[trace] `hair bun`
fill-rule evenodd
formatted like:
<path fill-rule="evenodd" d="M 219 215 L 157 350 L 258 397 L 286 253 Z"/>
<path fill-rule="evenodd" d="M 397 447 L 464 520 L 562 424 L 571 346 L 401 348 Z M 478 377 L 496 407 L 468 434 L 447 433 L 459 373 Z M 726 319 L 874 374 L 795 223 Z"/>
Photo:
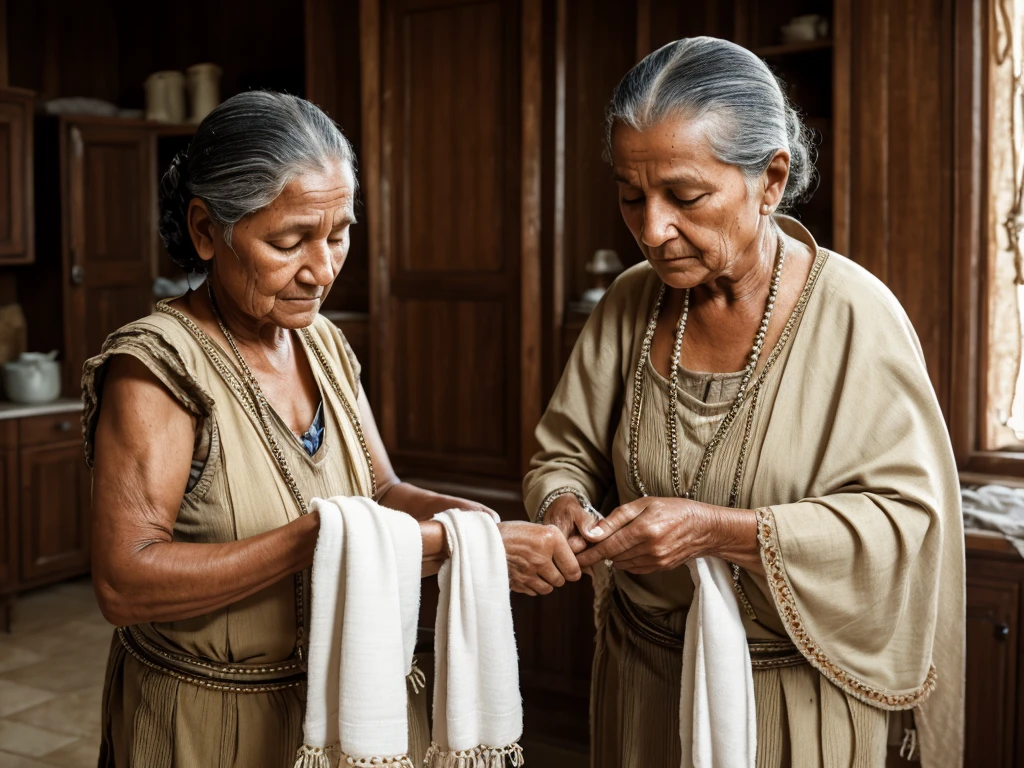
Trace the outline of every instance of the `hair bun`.
<path fill-rule="evenodd" d="M 187 215 L 189 204 L 193 196 L 188 189 L 187 169 L 188 149 L 178 152 L 163 175 L 159 187 L 159 217 L 158 232 L 173 262 L 188 272 L 206 272 L 207 265 L 200 257 L 193 244 L 188 230 Z"/>
<path fill-rule="evenodd" d="M 788 207 L 804 199 L 816 178 L 814 162 L 816 151 L 813 132 L 803 123 L 795 109 L 787 104 L 785 108 L 787 133 L 790 156 L 789 174 L 782 200 L 783 207 Z"/>

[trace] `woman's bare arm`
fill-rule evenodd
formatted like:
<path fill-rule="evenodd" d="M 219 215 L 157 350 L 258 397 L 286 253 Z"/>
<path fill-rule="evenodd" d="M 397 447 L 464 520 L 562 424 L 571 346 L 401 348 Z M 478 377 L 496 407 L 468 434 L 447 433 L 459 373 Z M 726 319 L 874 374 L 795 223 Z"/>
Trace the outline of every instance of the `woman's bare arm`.
<path fill-rule="evenodd" d="M 139 360 L 119 355 L 111 358 L 104 385 L 104 394 L 96 432 L 93 483 L 93 581 L 103 616 L 116 625 L 178 620 L 205 614 L 243 599 L 311 565 L 319 527 L 319 516 L 314 512 L 274 530 L 244 540 L 219 544 L 172 542 L 173 527 L 187 483 L 194 443 L 194 419 Z M 444 555 L 443 531 L 438 523 L 422 523 L 425 569 L 436 572 Z"/>

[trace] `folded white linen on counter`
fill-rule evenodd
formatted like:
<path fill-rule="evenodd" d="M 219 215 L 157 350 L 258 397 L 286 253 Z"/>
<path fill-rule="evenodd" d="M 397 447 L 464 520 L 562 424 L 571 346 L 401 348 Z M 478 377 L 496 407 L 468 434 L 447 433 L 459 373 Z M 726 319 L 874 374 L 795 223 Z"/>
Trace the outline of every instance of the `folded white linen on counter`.
<path fill-rule="evenodd" d="M 1024 489 L 993 485 L 969 486 L 961 488 L 962 506 L 965 529 L 988 530 L 1002 533 L 1017 549 L 1024 558 Z"/>

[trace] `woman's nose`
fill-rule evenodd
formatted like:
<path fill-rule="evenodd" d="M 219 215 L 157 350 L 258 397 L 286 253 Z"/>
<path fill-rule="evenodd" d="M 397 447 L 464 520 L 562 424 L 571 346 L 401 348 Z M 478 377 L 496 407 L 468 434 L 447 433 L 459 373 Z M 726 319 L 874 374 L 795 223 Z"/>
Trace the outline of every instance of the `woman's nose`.
<path fill-rule="evenodd" d="M 335 265 L 331 247 L 328 241 L 323 241 L 311 245 L 304 268 L 309 272 L 310 281 L 316 285 L 325 286 L 333 282 L 341 265 Z"/>
<path fill-rule="evenodd" d="M 641 237 L 643 244 L 649 247 L 658 247 L 677 236 L 678 230 L 674 222 L 671 208 L 662 201 L 653 196 L 649 196 L 645 205 L 643 226 Z"/>

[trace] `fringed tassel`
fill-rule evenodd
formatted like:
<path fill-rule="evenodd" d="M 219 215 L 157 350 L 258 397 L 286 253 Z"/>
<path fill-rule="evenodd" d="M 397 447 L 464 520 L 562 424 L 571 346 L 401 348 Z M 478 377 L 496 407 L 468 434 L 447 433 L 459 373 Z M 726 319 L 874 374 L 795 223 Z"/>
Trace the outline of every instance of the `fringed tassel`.
<path fill-rule="evenodd" d="M 330 761 L 326 748 L 309 746 L 304 744 L 298 749 L 294 768 L 331 768 Z"/>
<path fill-rule="evenodd" d="M 424 768 L 505 768 L 509 765 L 513 768 L 519 768 L 525 764 L 525 760 L 521 746 L 517 743 L 502 747 L 490 747 L 481 745 L 468 750 L 444 750 L 432 741 L 424 761 Z"/>
<path fill-rule="evenodd" d="M 916 729 L 910 728 L 904 728 L 904 735 L 899 754 L 900 757 L 908 761 L 916 760 L 918 749 L 918 739 Z"/>
<path fill-rule="evenodd" d="M 339 768 L 346 766 L 352 766 L 356 767 L 371 766 L 374 768 L 414 768 L 412 761 L 406 754 L 394 756 L 388 756 L 365 758 L 356 758 L 342 754 L 339 764 Z"/>
<path fill-rule="evenodd" d="M 411 688 L 413 695 L 418 694 L 426 687 L 426 677 L 422 670 L 420 670 L 416 657 L 413 657 L 412 661 L 411 670 L 406 678 L 408 686 Z"/>

